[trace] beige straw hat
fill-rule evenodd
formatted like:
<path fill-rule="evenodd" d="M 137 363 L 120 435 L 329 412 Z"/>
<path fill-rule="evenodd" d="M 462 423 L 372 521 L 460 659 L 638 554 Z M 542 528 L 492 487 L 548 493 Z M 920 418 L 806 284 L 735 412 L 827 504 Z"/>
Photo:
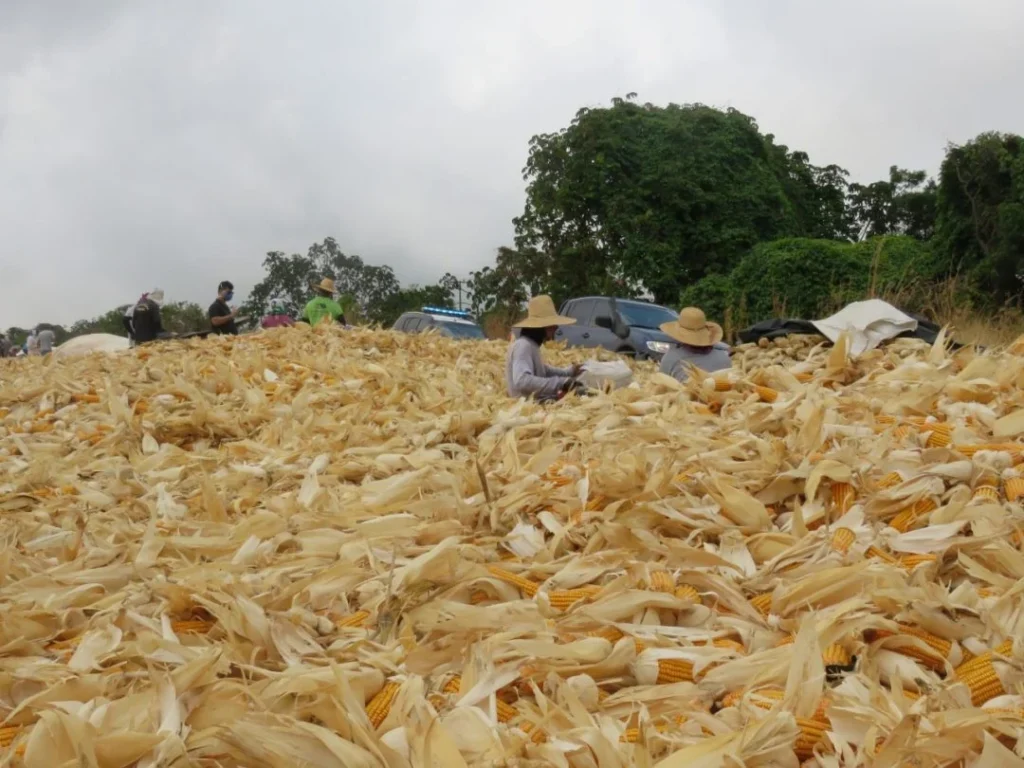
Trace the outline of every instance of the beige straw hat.
<path fill-rule="evenodd" d="M 532 298 L 528 305 L 528 312 L 526 317 L 512 327 L 519 328 L 543 328 L 554 326 L 570 325 L 576 323 L 576 319 L 559 315 L 550 296 L 546 295 L 539 295 Z"/>
<path fill-rule="evenodd" d="M 329 278 L 323 278 L 319 284 L 311 285 L 316 290 L 320 290 L 328 292 L 332 294 L 336 293 L 335 285 L 333 280 Z"/>
<path fill-rule="evenodd" d="M 724 334 L 721 326 L 713 322 L 708 322 L 703 311 L 698 308 L 690 307 L 681 310 L 678 320 L 662 324 L 659 329 L 679 342 L 692 346 L 711 346 L 720 341 Z"/>

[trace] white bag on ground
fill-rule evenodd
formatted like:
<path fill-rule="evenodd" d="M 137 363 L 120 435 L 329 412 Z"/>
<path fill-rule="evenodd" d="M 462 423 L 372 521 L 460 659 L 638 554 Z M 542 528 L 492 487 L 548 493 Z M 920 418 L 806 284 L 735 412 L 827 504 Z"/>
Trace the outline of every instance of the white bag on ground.
<path fill-rule="evenodd" d="M 591 360 L 583 364 L 583 370 L 578 379 L 582 385 L 592 389 L 602 389 L 607 385 L 614 389 L 629 385 L 633 379 L 632 371 L 624 361 L 619 360 L 607 362 Z"/>
<path fill-rule="evenodd" d="M 825 319 L 812 321 L 816 328 L 834 344 L 844 331 L 849 332 L 851 342 L 850 354 L 855 357 L 905 332 L 913 332 L 917 327 L 917 321 L 886 302 L 878 299 L 850 303 L 839 312 Z"/>

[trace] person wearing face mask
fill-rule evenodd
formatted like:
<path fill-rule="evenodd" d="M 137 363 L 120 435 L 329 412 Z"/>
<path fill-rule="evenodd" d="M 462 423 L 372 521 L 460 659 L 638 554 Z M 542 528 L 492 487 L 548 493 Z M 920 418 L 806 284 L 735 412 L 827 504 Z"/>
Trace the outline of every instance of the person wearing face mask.
<path fill-rule="evenodd" d="M 239 308 L 228 305 L 233 297 L 233 284 L 229 281 L 222 281 L 218 287 L 218 297 L 209 308 L 208 313 L 211 323 L 213 333 L 223 335 L 238 335 L 238 322 L 244 322 L 246 318 L 238 316 Z"/>

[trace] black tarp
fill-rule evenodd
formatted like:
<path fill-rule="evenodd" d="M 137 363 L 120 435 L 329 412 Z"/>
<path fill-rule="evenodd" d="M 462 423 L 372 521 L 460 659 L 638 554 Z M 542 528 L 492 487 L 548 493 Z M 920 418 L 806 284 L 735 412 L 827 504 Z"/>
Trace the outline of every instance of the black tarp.
<path fill-rule="evenodd" d="M 759 322 L 739 332 L 738 336 L 742 343 L 755 343 L 762 338 L 775 339 L 783 336 L 804 334 L 811 335 L 822 335 L 810 320 L 791 319 L 772 319 Z M 934 343 L 941 329 L 939 326 L 920 315 L 912 313 L 905 313 L 919 322 L 915 331 L 903 333 L 898 337 L 907 337 L 920 339 L 930 344 Z M 951 341 L 949 343 L 952 348 L 963 346 Z"/>

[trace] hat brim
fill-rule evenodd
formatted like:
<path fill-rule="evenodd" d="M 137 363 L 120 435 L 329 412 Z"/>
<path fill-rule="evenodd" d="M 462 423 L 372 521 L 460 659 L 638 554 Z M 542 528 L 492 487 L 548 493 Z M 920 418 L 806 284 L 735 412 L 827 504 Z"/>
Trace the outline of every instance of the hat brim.
<path fill-rule="evenodd" d="M 329 288 L 321 284 L 311 284 L 311 288 L 314 290 L 330 292 L 334 296 L 337 292 L 336 288 Z"/>
<path fill-rule="evenodd" d="M 691 346 L 712 346 L 722 340 L 724 333 L 722 327 L 716 323 L 710 322 L 706 323 L 705 327 L 700 329 L 687 329 L 680 325 L 678 321 L 661 324 L 660 330 L 675 340 Z"/>
<path fill-rule="evenodd" d="M 555 315 L 540 317 L 527 317 L 512 326 L 515 328 L 543 328 L 555 326 L 565 326 L 575 324 L 577 319 L 555 314 Z"/>

